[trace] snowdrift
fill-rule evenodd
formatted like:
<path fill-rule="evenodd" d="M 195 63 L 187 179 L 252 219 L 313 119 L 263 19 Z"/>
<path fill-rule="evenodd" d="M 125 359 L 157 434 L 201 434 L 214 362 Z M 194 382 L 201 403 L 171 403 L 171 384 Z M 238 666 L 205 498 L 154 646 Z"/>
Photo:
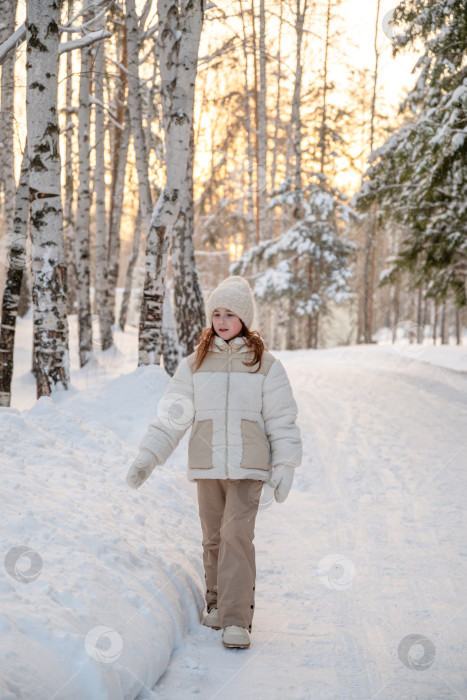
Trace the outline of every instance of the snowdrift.
<path fill-rule="evenodd" d="M 126 485 L 125 476 L 139 440 L 167 383 L 167 375 L 159 367 L 146 367 L 114 380 L 98 391 L 74 392 L 38 400 L 30 410 L 1 409 L 0 430 L 2 449 L 2 541 L 5 560 L 0 575 L 1 620 L 0 625 L 0 647 L 3 651 L 0 691 L 1 700 L 58 700 L 109 699 L 131 698 L 152 687 L 168 665 L 171 653 L 190 626 L 197 626 L 204 603 L 199 522 L 194 501 L 186 491 L 183 459 L 172 458 L 170 467 L 160 468 L 142 490 L 134 492 Z"/>

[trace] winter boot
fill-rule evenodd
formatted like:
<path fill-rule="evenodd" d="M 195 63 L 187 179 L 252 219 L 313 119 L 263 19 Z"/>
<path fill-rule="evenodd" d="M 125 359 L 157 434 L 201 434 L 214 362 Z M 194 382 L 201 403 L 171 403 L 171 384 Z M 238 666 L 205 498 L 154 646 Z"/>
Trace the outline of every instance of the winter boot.
<path fill-rule="evenodd" d="M 205 617 L 203 621 L 203 625 L 210 627 L 214 629 L 220 629 L 218 621 L 218 608 L 212 608 Z"/>
<path fill-rule="evenodd" d="M 222 639 L 224 646 L 231 648 L 246 648 L 250 646 L 249 634 L 246 628 L 234 625 L 231 625 L 224 628 Z"/>

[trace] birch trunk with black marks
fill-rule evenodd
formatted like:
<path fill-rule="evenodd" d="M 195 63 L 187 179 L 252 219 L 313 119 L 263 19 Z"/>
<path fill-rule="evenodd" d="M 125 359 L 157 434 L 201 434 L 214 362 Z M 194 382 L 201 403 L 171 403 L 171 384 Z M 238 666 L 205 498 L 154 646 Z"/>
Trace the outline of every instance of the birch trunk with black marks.
<path fill-rule="evenodd" d="M 373 205 L 367 215 L 365 247 L 364 282 L 363 309 L 363 321 L 364 343 L 372 343 L 374 319 L 375 259 L 377 239 L 376 207 Z M 371 108 L 370 127 L 370 154 L 373 150 L 375 122 L 379 56 L 377 41 L 378 36 L 380 4 L 380 0 L 377 0 L 374 41 L 375 63 L 373 77 L 373 88 Z"/>
<path fill-rule="evenodd" d="M 182 203 L 187 194 L 187 176 L 193 120 L 194 91 L 197 69 L 199 42 L 203 18 L 203 0 L 193 0 L 181 11 L 174 0 L 160 0 L 158 4 L 159 28 L 158 38 L 159 48 L 162 104 L 166 149 L 166 182 L 152 214 L 147 240 L 145 266 L 145 278 L 139 330 L 139 364 L 159 364 L 163 345 L 162 327 L 163 305 L 168 243 Z"/>
<path fill-rule="evenodd" d="M 69 389 L 68 329 L 66 313 L 66 270 L 64 258 L 60 175 L 59 130 L 57 111 L 57 92 L 59 57 L 59 2 L 55 0 L 27 0 L 26 36 L 27 44 L 27 96 L 26 100 L 29 170 L 30 224 L 32 247 L 33 296 L 34 314 L 34 359 L 38 398 L 44 395 L 49 395 L 56 389 Z"/>
<path fill-rule="evenodd" d="M 90 93 L 92 62 L 92 49 L 89 45 L 81 50 L 81 60 L 78 116 L 79 174 L 75 242 L 76 285 L 78 314 L 78 337 L 80 368 L 90 360 L 92 352 L 92 318 L 90 296 L 90 211 L 92 196 L 90 185 L 91 168 L 90 163 Z M 85 0 L 84 8 L 88 6 L 90 0 Z"/>
<path fill-rule="evenodd" d="M 247 203 L 248 220 L 253 230 L 255 219 L 254 202 L 253 198 L 254 184 L 254 166 L 252 136 L 252 120 L 250 102 L 250 93 L 248 77 L 249 67 L 247 44 L 248 37 L 242 0 L 238 0 L 243 32 L 242 43 L 244 65 L 243 70 L 245 97 L 245 124 L 247 144 L 248 176 Z M 247 244 L 253 244 L 253 241 L 245 241 L 244 246 L 246 249 Z"/>
<path fill-rule="evenodd" d="M 4 249 L 7 251 L 13 242 L 12 235 L 15 229 L 15 192 L 16 188 L 14 166 L 14 100 L 15 90 L 14 86 L 15 50 L 14 43 L 11 51 L 5 56 L 1 71 L 0 126 L 0 189 L 3 193 L 3 214 L 4 234 L 8 241 Z M 0 45 L 14 34 L 17 5 L 16 0 L 0 3 Z M 16 308 L 17 315 L 21 317 L 26 315 L 30 307 L 31 301 L 31 294 L 28 271 L 22 277 L 20 296 Z M 5 265 L 8 272 L 8 259 L 4 259 Z"/>
<path fill-rule="evenodd" d="M 302 178 L 301 143 L 302 139 L 301 118 L 302 60 L 302 49 L 304 22 L 307 9 L 307 0 L 304 0 L 303 10 L 301 6 L 301 0 L 296 0 L 296 15 L 295 22 L 296 44 L 296 58 L 294 86 L 290 122 L 290 127 L 288 131 L 286 154 L 286 176 L 292 182 L 294 190 L 297 194 L 292 210 L 288 216 L 283 217 L 283 224 L 287 228 L 298 220 L 302 215 L 299 209 L 299 204 L 301 200 L 300 193 L 302 189 Z M 295 313 L 296 305 L 296 298 L 291 296 L 289 302 L 289 312 L 287 326 L 288 349 L 295 345 L 296 335 L 295 331 L 296 317 Z M 327 62 L 327 50 L 329 31 L 330 7 L 329 3 L 328 8 L 327 38 L 325 48 L 324 71 L 323 104 L 323 110 L 321 134 L 323 133 L 326 118 Z M 324 148 L 325 141 L 321 139 L 321 172 L 324 167 Z M 311 333 L 308 326 L 307 331 L 309 338 Z"/>
<path fill-rule="evenodd" d="M 94 174 L 95 208 L 96 236 L 96 251 L 95 256 L 96 274 L 95 279 L 97 310 L 99 322 L 100 340 L 99 349 L 106 350 L 113 345 L 112 325 L 113 320 L 108 303 L 107 287 L 108 283 L 107 246 L 106 190 L 105 179 L 105 148 L 104 89 L 105 57 L 105 42 L 99 42 L 94 49 L 94 86 L 95 140 L 96 162 Z"/>
<path fill-rule="evenodd" d="M 276 188 L 276 182 L 277 166 L 279 147 L 279 133 L 281 122 L 281 91 L 282 63 L 281 59 L 282 39 L 283 11 L 283 4 L 279 2 L 279 18 L 278 47 L 276 58 L 277 66 L 277 81 L 275 109 L 274 134 L 273 139 L 273 147 L 271 171 L 271 191 L 274 192 Z"/>
<path fill-rule="evenodd" d="M 193 236 L 194 232 L 193 172 L 194 156 L 194 136 L 192 132 L 187 171 L 187 185 L 185 197 L 181 203 L 180 210 L 172 232 L 171 247 L 171 258 L 173 275 L 174 295 L 174 314 L 180 351 L 182 358 L 193 352 L 199 336 L 205 326 L 206 321 L 203 297 L 195 259 Z M 164 344 L 164 358 L 166 353 Z"/>
<path fill-rule="evenodd" d="M 20 178 L 16 194 L 13 233 L 6 238 L 12 240 L 8 247 L 8 267 L 2 301 L 2 312 L 0 334 L 0 407 L 9 407 L 11 399 L 11 385 L 13 373 L 15 333 L 21 291 L 25 268 L 29 262 L 26 251 L 27 247 L 27 229 L 29 206 L 29 165 L 26 147 L 23 155 Z"/>
<path fill-rule="evenodd" d="M 327 127 L 327 95 L 329 87 L 327 82 L 328 74 L 328 58 L 330 35 L 331 11 L 332 0 L 327 0 L 326 21 L 326 27 L 325 44 L 323 70 L 322 110 L 321 124 L 319 138 L 320 162 L 320 170 L 321 174 L 324 174 L 326 159 Z"/>
<path fill-rule="evenodd" d="M 257 199 L 259 230 L 259 239 L 263 240 L 271 237 L 271 232 L 268 230 L 266 213 L 267 201 L 267 123 L 266 100 L 266 58 L 265 37 L 266 33 L 265 4 L 264 0 L 260 0 L 260 12 L 259 16 L 260 22 L 259 49 L 259 67 L 260 83 L 258 95 L 258 115 L 257 122 L 258 136 L 257 191 Z"/>
<path fill-rule="evenodd" d="M 251 0 L 251 16 L 252 36 L 253 58 L 253 73 L 254 81 L 253 90 L 254 112 L 254 131 L 255 135 L 254 144 L 255 150 L 254 154 L 255 160 L 255 171 L 256 183 L 253 185 L 253 179 L 250 179 L 252 190 L 255 195 L 255 244 L 257 245 L 260 241 L 259 205 L 258 194 L 258 174 L 259 152 L 259 141 L 258 136 L 259 130 L 258 125 L 259 103 L 258 69 L 257 50 L 256 18 L 255 7 L 255 0 Z"/>
<path fill-rule="evenodd" d="M 126 104 L 127 82 L 127 51 L 126 28 L 123 23 L 120 62 L 121 66 L 119 72 L 114 111 L 116 117 L 115 122 L 110 127 L 112 155 L 111 160 L 111 169 L 112 179 L 110 196 L 109 215 L 108 244 L 106 303 L 109 311 L 112 327 L 115 323 L 116 289 L 118 281 L 120 250 L 120 229 L 122 214 L 125 174 L 129 141 L 129 116 Z"/>
<path fill-rule="evenodd" d="M 24 318 L 29 311 L 32 303 L 31 296 L 30 271 L 27 266 L 23 273 L 20 295 L 18 306 L 18 317 Z"/>
<path fill-rule="evenodd" d="M 143 226 L 146 232 L 149 228 L 150 220 L 153 208 L 148 172 L 148 156 L 143 125 L 143 113 L 140 89 L 139 66 L 139 55 L 140 39 L 138 18 L 135 7 L 135 0 L 126 0 L 126 20 L 128 51 L 128 101 L 130 120 L 130 127 L 134 145 L 136 165 L 138 176 L 139 208 L 141 212 Z"/>
<path fill-rule="evenodd" d="M 163 348 L 164 368 L 169 375 L 173 377 L 181 358 L 179 352 L 179 346 L 170 297 L 167 289 L 164 294 L 163 309 Z"/>
<path fill-rule="evenodd" d="M 64 217 L 63 218 L 65 257 L 67 268 L 67 314 L 76 313 L 76 277 L 74 247 L 75 224 L 74 215 L 74 191 L 73 152 L 72 139 L 74 126 L 72 117 L 74 113 L 73 98 L 73 73 L 72 52 L 68 51 L 66 59 L 66 104 L 65 165 Z M 68 20 L 72 19 L 74 11 L 74 0 L 68 0 Z"/>
<path fill-rule="evenodd" d="M 302 145 L 301 114 L 300 110 L 301 106 L 302 75 L 303 71 L 302 62 L 302 51 L 304 23 L 307 9 L 307 0 L 305 0 L 302 8 L 302 0 L 296 0 L 296 11 L 294 28 L 296 36 L 296 54 L 295 73 L 290 121 L 287 132 L 286 155 L 286 177 L 293 187 L 295 192 L 300 193 L 302 188 Z M 295 204 L 283 219 L 283 226 L 287 229 L 291 223 L 290 215 L 294 224 L 301 215 L 298 206 L 301 200 L 299 193 L 295 200 Z M 325 54 L 325 63 L 328 58 Z"/>
<path fill-rule="evenodd" d="M 1 72 L 1 97 L 0 120 L 0 186 L 3 192 L 3 199 L 5 232 L 8 236 L 13 231 L 14 221 L 15 199 L 14 146 L 14 79 L 15 51 L 11 51 L 5 59 Z M 9 0 L 9 2 L 0 2 L 0 44 L 14 32 L 17 0 Z"/>
<path fill-rule="evenodd" d="M 302 72 L 302 47 L 304 23 L 307 7 L 307 0 L 304 0 L 303 9 L 301 7 L 301 0 L 297 0 L 296 7 L 296 21 L 295 25 L 296 37 L 296 60 L 294 89 L 291 116 L 291 123 L 292 143 L 294 155 L 294 188 L 296 192 L 300 192 L 302 188 L 302 163 L 301 159 L 302 153 L 302 147 L 301 143 L 302 139 L 300 106 L 301 106 Z"/>
<path fill-rule="evenodd" d="M 127 108 L 118 139 L 114 139 L 116 160 L 113 164 L 112 171 L 112 188 L 109 217 L 107 285 L 106 289 L 108 310 L 114 327 L 116 315 L 116 292 L 120 263 L 120 232 L 123 209 L 124 185 L 130 135 L 129 113 Z"/>

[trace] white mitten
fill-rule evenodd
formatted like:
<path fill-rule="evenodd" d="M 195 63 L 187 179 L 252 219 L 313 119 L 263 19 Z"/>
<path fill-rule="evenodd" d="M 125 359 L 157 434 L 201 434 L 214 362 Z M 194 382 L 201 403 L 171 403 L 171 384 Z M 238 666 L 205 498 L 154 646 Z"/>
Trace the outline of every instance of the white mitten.
<path fill-rule="evenodd" d="M 279 465 L 274 468 L 269 484 L 274 490 L 274 496 L 276 501 L 280 503 L 284 501 L 287 497 L 291 488 L 294 476 L 294 467 L 283 465 Z"/>
<path fill-rule="evenodd" d="M 129 469 L 126 479 L 127 482 L 130 487 L 136 489 L 142 485 L 151 474 L 154 469 L 157 465 L 157 461 L 152 453 L 147 450 L 140 450 L 136 458 Z"/>

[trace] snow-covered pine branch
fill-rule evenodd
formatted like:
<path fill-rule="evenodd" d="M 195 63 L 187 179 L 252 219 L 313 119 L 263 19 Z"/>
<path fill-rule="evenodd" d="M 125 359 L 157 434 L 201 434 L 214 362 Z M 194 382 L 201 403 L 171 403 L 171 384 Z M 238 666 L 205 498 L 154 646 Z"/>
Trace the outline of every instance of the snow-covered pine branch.
<path fill-rule="evenodd" d="M 251 274 L 254 282 L 254 294 L 259 301 L 266 303 L 281 299 L 294 299 L 293 304 L 288 311 L 296 317 L 307 317 L 313 327 L 309 342 L 311 347 L 318 347 L 318 319 L 329 312 L 329 301 L 339 304 L 351 298 L 350 280 L 352 273 L 351 260 L 356 248 L 355 244 L 342 235 L 350 221 L 357 216 L 351 207 L 343 203 L 339 190 L 323 186 L 322 177 L 318 183 L 312 183 L 302 191 L 291 190 L 287 187 L 280 188 L 271 202 L 272 206 L 288 207 L 293 204 L 301 214 L 300 218 L 284 233 L 272 239 L 263 241 L 248 250 L 230 269 L 233 274 Z"/>

